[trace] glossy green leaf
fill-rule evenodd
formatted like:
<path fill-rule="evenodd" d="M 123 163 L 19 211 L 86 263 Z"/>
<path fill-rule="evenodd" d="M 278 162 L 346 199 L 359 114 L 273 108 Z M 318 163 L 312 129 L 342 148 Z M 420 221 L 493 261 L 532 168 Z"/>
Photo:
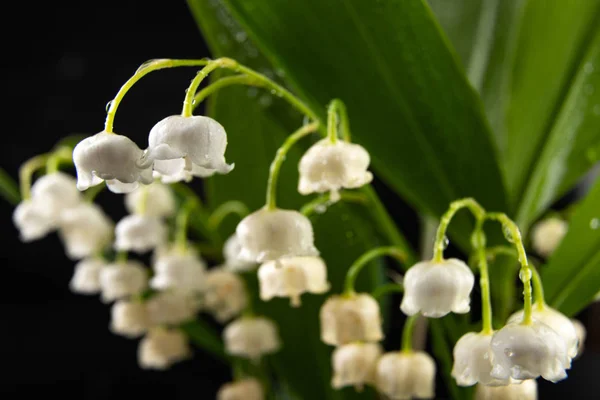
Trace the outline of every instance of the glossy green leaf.
<path fill-rule="evenodd" d="M 0 168 L 0 196 L 13 205 L 16 205 L 21 200 L 21 196 L 19 192 L 19 187 L 15 181 L 4 169 Z"/>
<path fill-rule="evenodd" d="M 600 290 L 600 179 L 597 179 L 593 187 L 581 203 L 577 207 L 569 223 L 569 230 L 559 246 L 551 257 L 548 263 L 542 270 L 542 274 L 547 302 L 569 316 L 573 316 L 583 309 L 594 297 Z"/>

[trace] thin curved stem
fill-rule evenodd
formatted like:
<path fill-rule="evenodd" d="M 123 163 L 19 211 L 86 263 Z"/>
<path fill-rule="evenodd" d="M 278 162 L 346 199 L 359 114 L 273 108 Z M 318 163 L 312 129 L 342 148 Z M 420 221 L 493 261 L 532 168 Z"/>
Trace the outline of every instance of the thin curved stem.
<path fill-rule="evenodd" d="M 482 312 L 482 333 L 487 334 L 491 334 L 493 331 L 492 318 L 492 309 L 488 267 L 485 242 L 486 242 L 485 234 L 483 230 L 484 218 L 477 219 L 476 227 L 473 233 L 472 239 L 472 243 L 475 251 L 478 255 L 479 261 L 480 278 L 479 282 L 481 290 Z"/>
<path fill-rule="evenodd" d="M 333 100 L 329 106 L 327 112 L 327 137 L 330 143 L 336 143 L 338 139 L 338 124 L 339 120 L 336 108 L 336 104 Z"/>
<path fill-rule="evenodd" d="M 332 204 L 338 203 L 331 201 L 331 194 L 327 193 L 314 199 L 303 206 L 300 210 L 301 213 L 306 216 L 309 216 L 315 213 L 322 213 L 322 209 Z M 362 204 L 367 204 L 368 200 L 363 194 L 346 191 L 339 192 L 340 200 L 344 201 Z"/>
<path fill-rule="evenodd" d="M 350 294 L 354 293 L 355 282 L 359 273 L 369 262 L 378 257 L 385 256 L 390 256 L 402 263 L 406 263 L 406 255 L 402 250 L 396 247 L 380 247 L 368 251 L 358 258 L 351 266 L 346 274 L 345 283 L 345 293 Z"/>
<path fill-rule="evenodd" d="M 249 209 L 244 203 L 240 201 L 233 201 L 228 201 L 222 204 L 213 211 L 208 220 L 208 226 L 210 229 L 215 230 L 219 227 L 222 222 L 228 215 L 233 214 L 238 215 L 242 219 L 249 214 Z"/>
<path fill-rule="evenodd" d="M 198 203 L 193 199 L 186 201 L 179 211 L 176 217 L 176 243 L 179 248 L 183 250 L 187 249 L 187 230 L 189 218 L 191 213 Z"/>
<path fill-rule="evenodd" d="M 319 126 L 319 122 L 313 122 L 300 128 L 288 137 L 281 147 L 277 151 L 276 155 L 270 167 L 270 171 L 267 185 L 266 204 L 266 208 L 273 211 L 276 207 L 276 192 L 279 173 L 283 162 L 290 148 L 302 138 L 316 131 Z"/>
<path fill-rule="evenodd" d="M 328 106 L 328 137 L 334 144 L 338 137 L 338 130 L 340 133 L 345 142 L 351 142 L 351 137 L 347 112 L 345 104 L 339 99 L 333 99 Z"/>
<path fill-rule="evenodd" d="M 421 315 L 416 314 L 406 318 L 402 333 L 402 344 L 401 351 L 405 353 L 410 353 L 413 349 L 412 345 L 413 335 L 415 324 L 417 319 Z"/>
<path fill-rule="evenodd" d="M 68 161 L 72 163 L 73 162 L 72 157 L 72 148 L 64 146 L 61 146 L 51 153 L 49 157 L 46 164 L 46 172 L 47 174 L 58 172 L 61 162 Z"/>
<path fill-rule="evenodd" d="M 388 284 L 381 285 L 371 292 L 371 296 L 375 299 L 379 299 L 385 295 L 392 293 L 401 293 L 405 292 L 403 286 L 397 283 L 386 283 Z"/>
<path fill-rule="evenodd" d="M 24 163 L 22 165 L 19 170 L 20 189 L 22 200 L 27 200 L 31 198 L 31 187 L 32 177 L 35 172 L 39 169 L 45 166 L 50 155 L 51 154 L 40 154 L 42 155 L 35 156 Z"/>
<path fill-rule="evenodd" d="M 89 202 L 93 202 L 97 195 L 103 191 L 106 187 L 105 181 L 100 184 L 89 188 L 84 192 L 84 197 L 85 201 Z"/>
<path fill-rule="evenodd" d="M 212 83 L 201 90 L 196 94 L 192 104 L 193 109 L 197 108 L 202 101 L 219 90 L 226 87 L 237 85 L 242 85 L 256 87 L 264 87 L 264 83 L 253 76 L 243 75 L 235 75 L 221 78 Z"/>
<path fill-rule="evenodd" d="M 192 117 L 194 99 L 198 88 L 203 80 L 213 71 L 219 68 L 227 67 L 228 65 L 232 64 L 230 60 L 225 58 L 221 58 L 213 61 L 209 61 L 207 65 L 201 70 L 197 74 L 191 82 L 188 88 L 184 99 L 182 112 L 182 116 L 187 117 Z"/>
<path fill-rule="evenodd" d="M 542 310 L 546 306 L 544 291 L 542 282 L 541 277 L 538 271 L 534 266 L 530 265 L 530 268 L 532 272 L 532 279 L 534 290 L 534 296 L 535 304 L 538 310 Z"/>

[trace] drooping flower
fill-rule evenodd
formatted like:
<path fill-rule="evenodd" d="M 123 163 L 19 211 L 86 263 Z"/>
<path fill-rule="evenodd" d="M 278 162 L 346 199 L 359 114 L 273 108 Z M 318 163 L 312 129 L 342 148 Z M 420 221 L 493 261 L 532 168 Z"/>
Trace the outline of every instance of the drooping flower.
<path fill-rule="evenodd" d="M 102 298 L 103 302 L 109 302 L 130 296 L 140 294 L 143 290 L 147 288 L 148 276 L 146 268 L 139 261 L 129 260 L 131 261 L 110 264 L 104 267 L 100 272 L 100 282 Z"/>
<path fill-rule="evenodd" d="M 535 224 L 532 230 L 532 246 L 537 253 L 544 257 L 549 257 L 559 245 L 568 230 L 568 226 L 567 222 L 559 218 L 554 217 L 550 217 Z"/>
<path fill-rule="evenodd" d="M 182 323 L 193 319 L 200 308 L 200 302 L 193 295 L 188 292 L 184 292 L 175 290 L 168 290 L 156 294 L 146 301 L 146 306 L 149 319 L 153 325 L 173 325 Z"/>
<path fill-rule="evenodd" d="M 379 392 L 394 400 L 399 400 L 415 398 L 428 399 L 434 398 L 435 394 L 435 378 L 436 368 L 434 360 L 425 352 L 418 351 L 409 353 L 403 352 L 393 352 L 384 354 L 378 361 L 376 372 L 376 386 Z"/>
<path fill-rule="evenodd" d="M 185 360 L 191 356 L 191 351 L 186 337 L 181 331 L 174 329 L 167 329 L 160 327 L 155 327 L 150 330 L 140 342 L 138 349 L 138 362 L 140 366 L 145 369 L 152 369 L 163 370 L 167 369 L 175 363 Z"/>
<path fill-rule="evenodd" d="M 339 346 L 357 341 L 370 342 L 376 342 L 383 339 L 383 334 L 381 326 L 382 322 L 379 306 L 376 300 L 368 294 L 364 294 L 341 295 L 335 295 L 328 298 L 320 309 L 321 337 L 323 342 L 330 345 Z"/>
<path fill-rule="evenodd" d="M 79 259 L 91 256 L 103 250 L 111 241 L 113 234 L 113 223 L 97 204 L 90 203 L 81 203 L 74 207 L 64 210 L 61 214 L 59 230 L 59 234 L 66 248 L 67 256 L 72 259 Z"/>
<path fill-rule="evenodd" d="M 566 343 L 559 334 L 547 325 L 535 319 L 531 325 L 512 323 L 508 324 L 494 334 L 491 343 L 493 369 L 491 373 L 492 377 L 502 380 L 512 378 L 517 380 L 534 379 L 540 376 L 547 380 L 554 382 L 564 379 L 567 375 L 565 370 L 570 368 L 572 360 L 568 357 Z"/>
<path fill-rule="evenodd" d="M 196 252 L 188 248 L 182 249 L 176 246 L 172 246 L 156 251 L 153 267 L 155 273 L 150 283 L 151 287 L 158 290 L 175 289 L 179 291 L 187 291 L 198 292 L 204 289 L 205 283 L 206 265 Z"/>
<path fill-rule="evenodd" d="M 154 170 L 163 176 L 173 179 L 187 180 L 191 176 L 207 177 L 215 173 L 227 174 L 233 169 L 233 165 L 227 165 L 224 156 L 227 144 L 227 135 L 224 128 L 217 122 L 209 117 L 202 116 L 184 117 L 177 114 L 166 118 L 157 123 L 151 130 L 149 136 L 149 146 L 146 158 L 154 162 Z"/>
<path fill-rule="evenodd" d="M 259 381 L 253 378 L 247 378 L 224 384 L 219 390 L 217 394 L 217 400 L 264 400 L 264 392 L 262 386 Z"/>
<path fill-rule="evenodd" d="M 380 345 L 376 343 L 370 343 L 354 342 L 336 348 L 332 355 L 333 376 L 332 381 L 332 388 L 339 389 L 346 386 L 353 386 L 358 390 L 362 390 L 363 384 L 375 385 L 375 379 L 377 362 L 382 354 L 382 349 Z"/>
<path fill-rule="evenodd" d="M 13 222 L 20 233 L 20 240 L 24 242 L 30 242 L 42 238 L 52 231 L 55 227 L 57 217 L 50 214 L 49 213 L 42 201 L 35 199 L 29 199 L 19 203 L 13 211 Z"/>
<path fill-rule="evenodd" d="M 285 257 L 300 256 L 318 256 L 319 252 L 314 245 L 314 236 L 312 226 L 308 219 L 297 211 L 277 209 L 273 210 L 263 208 L 245 217 L 238 225 L 236 231 L 241 247 L 240 258 L 260 263 Z"/>
<path fill-rule="evenodd" d="M 86 294 L 95 294 L 100 292 L 100 271 L 106 266 L 105 262 L 99 259 L 92 259 L 84 259 L 77 263 L 73 276 L 69 284 L 70 289 L 75 293 Z"/>
<path fill-rule="evenodd" d="M 263 355 L 273 353 L 279 350 L 280 346 L 280 341 L 277 328 L 274 322 L 269 319 L 262 317 L 242 317 L 235 320 L 225 327 L 223 334 L 226 352 L 232 355 L 249 358 L 256 361 Z"/>
<path fill-rule="evenodd" d="M 147 308 L 145 303 L 138 301 L 121 300 L 114 303 L 111 309 L 111 315 L 110 330 L 115 334 L 121 335 L 130 338 L 138 337 L 144 334 L 151 326 Z"/>
<path fill-rule="evenodd" d="M 206 285 L 204 290 L 203 305 L 206 310 L 212 313 L 217 320 L 222 323 L 227 321 L 239 315 L 246 307 L 248 303 L 248 295 L 246 291 L 245 285 L 241 277 L 234 273 L 221 268 L 215 268 L 208 271 L 205 281 Z"/>
<path fill-rule="evenodd" d="M 451 312 L 458 313 L 467 313 L 470 309 L 470 294 L 474 284 L 474 276 L 469 267 L 459 259 L 448 259 L 441 262 L 429 261 L 420 262 L 411 267 L 405 274 L 403 283 L 405 291 L 401 305 L 401 309 L 405 314 L 411 316 L 419 312 L 427 317 L 436 318 L 442 317 Z"/>
<path fill-rule="evenodd" d="M 115 228 L 115 249 L 121 251 L 132 251 L 140 253 L 144 253 L 164 244 L 167 238 L 167 229 L 164 223 L 161 219 L 144 215 L 134 214 L 125 217 L 118 222 Z"/>
<path fill-rule="evenodd" d="M 371 182 L 373 175 L 367 170 L 370 162 L 370 157 L 367 151 L 360 145 L 341 141 L 332 142 L 328 139 L 323 139 L 312 146 L 302 157 L 299 164 L 299 170 L 300 176 L 298 190 L 303 195 L 332 191 L 332 197 L 335 201 L 335 194 L 342 188 L 351 189 L 360 187 Z"/>
<path fill-rule="evenodd" d="M 479 383 L 486 385 L 505 385 L 509 383 L 509 379 L 495 379 L 490 374 L 492 370 L 491 356 L 491 348 L 490 346 L 492 338 L 491 334 L 469 332 L 461 337 L 455 345 L 453 353 L 454 363 L 452 371 L 452 375 L 459 386 L 470 386 Z"/>
<path fill-rule="evenodd" d="M 141 187 L 129 193 L 125 197 L 125 205 L 129 213 L 143 215 L 151 217 L 164 218 L 174 215 L 176 208 L 175 199 L 171 190 L 167 185 L 155 182 L 149 185 Z"/>
<path fill-rule="evenodd" d="M 79 142 L 73 150 L 73 159 L 77 173 L 77 186 L 79 190 L 85 190 L 100 183 L 105 180 L 110 191 L 117 193 L 126 193 L 134 190 L 138 187 L 140 182 L 144 184 L 149 184 L 153 182 L 152 171 L 149 165 L 142 165 L 143 152 L 135 143 L 125 136 L 109 133 L 103 131 Z"/>
<path fill-rule="evenodd" d="M 305 292 L 317 294 L 321 294 L 327 292 L 330 286 L 327 280 L 327 270 L 324 261 L 318 257 L 290 257 L 268 262 L 261 265 L 258 271 L 258 275 L 260 286 L 260 296 L 263 301 L 267 301 L 275 297 L 289 297 L 292 306 L 296 307 L 300 305 L 300 295 Z"/>
<path fill-rule="evenodd" d="M 520 382 L 522 383 L 515 383 L 504 386 L 486 386 L 482 384 L 477 385 L 475 393 L 475 400 L 537 400 L 537 383 L 535 379 L 531 379 Z"/>
<path fill-rule="evenodd" d="M 223 248 L 223 254 L 225 261 L 224 267 L 228 269 L 235 272 L 241 272 L 248 271 L 256 267 L 257 263 L 253 261 L 244 260 L 240 255 L 242 249 L 238 238 L 236 234 L 232 234 L 225 242 Z"/>

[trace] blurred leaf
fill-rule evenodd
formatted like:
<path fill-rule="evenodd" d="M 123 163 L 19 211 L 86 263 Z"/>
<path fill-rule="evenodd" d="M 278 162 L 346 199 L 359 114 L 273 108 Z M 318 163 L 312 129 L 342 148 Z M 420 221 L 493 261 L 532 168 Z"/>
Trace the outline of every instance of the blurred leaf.
<path fill-rule="evenodd" d="M 18 185 L 14 179 L 2 168 L 0 166 L 0 196 L 13 205 L 18 204 L 21 198 Z"/>
<path fill-rule="evenodd" d="M 594 297 L 600 290 L 600 179 L 597 179 L 593 187 L 582 202 L 577 207 L 569 223 L 569 230 L 559 246 L 551 257 L 548 264 L 541 270 L 547 302 L 569 316 L 575 315 L 591 302 Z"/>

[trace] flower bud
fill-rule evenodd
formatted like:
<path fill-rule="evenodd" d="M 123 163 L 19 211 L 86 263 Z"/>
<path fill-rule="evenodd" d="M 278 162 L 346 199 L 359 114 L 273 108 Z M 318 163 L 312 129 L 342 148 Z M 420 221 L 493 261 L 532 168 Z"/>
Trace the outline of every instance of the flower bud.
<path fill-rule="evenodd" d="M 297 211 L 280 209 L 270 210 L 263 208 L 244 218 L 237 227 L 236 233 L 241 245 L 240 258 L 260 263 L 285 257 L 300 256 L 318 256 L 319 252 L 314 245 L 314 238 L 312 226 L 309 220 Z"/>
<path fill-rule="evenodd" d="M 532 246 L 538 254 L 546 258 L 550 256 L 559 245 L 568 229 L 568 223 L 556 217 L 552 217 L 541 221 L 534 225 L 532 229 Z"/>
<path fill-rule="evenodd" d="M 486 385 L 505 385 L 509 383 L 508 379 L 501 380 L 493 378 L 490 374 L 492 370 L 491 355 L 491 346 L 492 334 L 487 335 L 482 333 L 469 332 L 461 337 L 456 344 L 453 351 L 454 363 L 452 371 L 452 375 L 459 386 L 470 386 L 479 383 Z"/>
<path fill-rule="evenodd" d="M 378 303 L 373 297 L 367 294 L 354 294 L 350 295 L 335 295 L 328 298 L 321 308 L 320 312 L 321 334 L 321 340 L 325 343 L 331 345 L 338 346 L 357 341 L 370 342 L 376 342 L 383 339 L 383 335 L 381 327 L 382 322 Z"/>
<path fill-rule="evenodd" d="M 85 259 L 77 263 L 74 273 L 69 285 L 72 292 L 83 294 L 95 294 L 100 292 L 100 272 L 106 265 L 106 263 L 98 259 Z"/>
<path fill-rule="evenodd" d="M 143 215 L 151 217 L 164 218 L 174 215 L 176 210 L 175 198 L 170 188 L 163 184 L 155 182 L 149 185 L 141 187 L 129 193 L 125 197 L 125 205 L 129 213 Z"/>
<path fill-rule="evenodd" d="M 435 378 L 436 368 L 434 360 L 425 352 L 418 351 L 409 353 L 399 352 L 386 353 L 378 361 L 376 372 L 376 386 L 379 392 L 394 400 L 399 399 L 410 399 L 414 397 L 424 399 L 432 399 L 435 395 Z"/>
<path fill-rule="evenodd" d="M 208 271 L 206 278 L 206 286 L 204 292 L 204 308 L 211 312 L 217 320 L 222 323 L 227 321 L 239 315 L 246 307 L 248 303 L 248 295 L 246 291 L 245 285 L 241 277 L 234 273 L 220 268 L 216 268 Z"/>
<path fill-rule="evenodd" d="M 176 325 L 194 319 L 196 314 L 200 308 L 200 301 L 188 292 L 182 292 L 175 290 L 168 290 L 157 294 L 151 297 L 146 303 L 149 319 L 153 325 Z"/>
<path fill-rule="evenodd" d="M 248 271 L 256 267 L 256 262 L 252 261 L 247 261 L 240 257 L 241 249 L 241 245 L 238 238 L 236 234 L 234 234 L 228 238 L 224 244 L 223 251 L 225 262 L 225 267 L 230 270 L 236 272 L 241 272 Z"/>
<path fill-rule="evenodd" d="M 268 301 L 275 297 L 289 297 L 292 306 L 296 307 L 300 305 L 300 295 L 305 292 L 319 294 L 327 292 L 330 286 L 327 280 L 327 270 L 324 261 L 318 257 L 290 257 L 264 263 L 260 267 L 258 271 L 258 275 L 260 287 L 260 298 L 264 301 Z"/>
<path fill-rule="evenodd" d="M 155 253 L 156 255 L 153 267 L 155 275 L 150 282 L 151 287 L 158 290 L 175 289 L 179 291 L 198 292 L 203 290 L 205 286 L 206 263 L 192 250 L 184 250 L 174 246 L 171 248 L 164 249 Z"/>
<path fill-rule="evenodd" d="M 495 387 L 491 386 L 487 386 L 480 384 L 477 385 L 475 395 L 475 400 L 537 400 L 537 382 L 533 379 L 522 381 L 522 383 L 515 383 L 505 386 L 499 386 Z"/>
<path fill-rule="evenodd" d="M 31 198 L 19 203 L 14 210 L 13 215 L 13 222 L 20 233 L 20 240 L 24 242 L 30 242 L 42 238 L 55 229 L 58 216 L 52 215 L 41 200 Z"/>
<path fill-rule="evenodd" d="M 277 328 L 274 322 L 269 319 L 262 317 L 242 317 L 235 320 L 225 327 L 223 334 L 226 352 L 231 355 L 249 358 L 253 360 L 258 360 L 262 355 L 277 352 L 280 347 L 280 341 Z"/>
<path fill-rule="evenodd" d="M 131 338 L 139 337 L 144 334 L 150 327 L 150 322 L 146 306 L 144 303 L 137 301 L 128 301 L 122 300 L 113 304 L 111 311 L 111 316 L 110 329 L 112 333 Z"/>
<path fill-rule="evenodd" d="M 167 369 L 172 365 L 177 362 L 183 361 L 191 356 L 191 350 L 188 344 L 187 339 L 183 333 L 175 329 L 166 329 L 158 327 L 150 330 L 141 341 L 138 348 L 138 362 L 141 368 L 163 370 Z"/>
<path fill-rule="evenodd" d="M 115 249 L 121 251 L 133 251 L 139 253 L 144 253 L 162 245 L 166 241 L 167 235 L 167 229 L 165 225 L 159 218 L 142 215 L 134 214 L 125 217 L 118 222 L 115 228 Z"/>
<path fill-rule="evenodd" d="M 132 191 L 138 187 L 139 183 L 150 184 L 153 180 L 150 166 L 142 166 L 140 162 L 144 152 L 132 141 L 125 136 L 109 133 L 103 131 L 79 142 L 73 150 L 73 159 L 77 173 L 77 188 L 82 191 L 106 181 L 108 189 L 116 193 L 126 193 Z"/>
<path fill-rule="evenodd" d="M 116 300 L 129 296 L 139 294 L 147 287 L 148 275 L 146 270 L 142 264 L 136 261 L 125 262 L 109 264 L 100 271 L 100 283 L 102 295 L 102 300 L 107 303 Z"/>
<path fill-rule="evenodd" d="M 219 390 L 217 396 L 217 400 L 264 400 L 264 392 L 260 382 L 253 378 L 247 378 L 240 380 L 224 384 Z"/>
<path fill-rule="evenodd" d="M 531 325 L 525 325 L 514 323 L 508 324 L 494 334 L 491 343 L 493 369 L 490 375 L 497 379 L 504 380 L 510 378 L 518 380 L 533 379 L 541 375 L 544 379 L 554 382 L 564 379 L 567 375 L 565 370 L 570 368 L 571 361 L 567 354 L 565 341 L 552 329 L 544 323 L 535 320 Z"/>
<path fill-rule="evenodd" d="M 75 207 L 64 210 L 61 214 L 59 234 L 66 248 L 67 256 L 72 259 L 79 259 L 95 255 L 101 251 L 110 243 L 113 233 L 113 223 L 106 215 L 99 206 L 91 203 L 81 203 Z"/>
<path fill-rule="evenodd" d="M 407 315 L 412 316 L 419 312 L 427 317 L 434 318 L 442 317 L 451 312 L 458 313 L 467 313 L 470 309 L 470 294 L 474 284 L 474 276 L 469 267 L 459 259 L 448 259 L 441 262 L 429 261 L 420 262 L 411 267 L 404 276 L 404 294 L 400 309 Z"/>
<path fill-rule="evenodd" d="M 363 385 L 368 384 L 375 385 L 375 375 L 377 362 L 382 354 L 382 349 L 380 345 L 375 343 L 368 343 L 356 342 L 341 346 L 336 348 L 332 355 L 333 376 L 332 383 L 332 388 L 339 389 L 346 386 L 353 386 L 358 390 L 362 390 Z"/>

